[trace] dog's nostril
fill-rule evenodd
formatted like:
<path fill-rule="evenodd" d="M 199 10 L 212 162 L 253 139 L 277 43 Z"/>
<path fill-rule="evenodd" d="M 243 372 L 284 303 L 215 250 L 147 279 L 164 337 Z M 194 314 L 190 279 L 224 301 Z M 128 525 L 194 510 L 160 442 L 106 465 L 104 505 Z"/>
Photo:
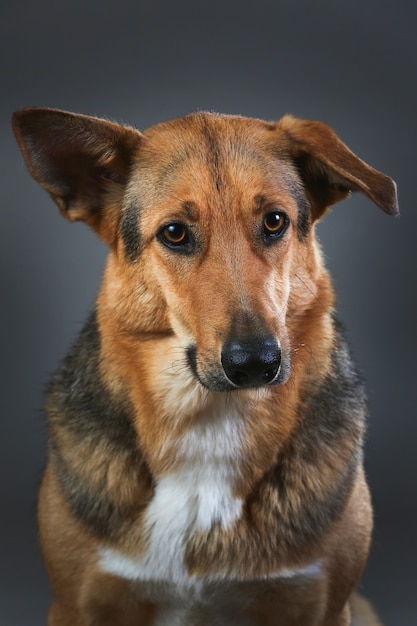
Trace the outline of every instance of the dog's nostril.
<path fill-rule="evenodd" d="M 230 381 L 231 380 L 236 386 L 240 387 L 244 387 L 248 385 L 250 381 L 248 374 L 243 371 L 237 370 L 233 370 L 235 371 L 230 371 L 227 375 Z"/>
<path fill-rule="evenodd" d="M 263 372 L 263 380 L 267 383 L 271 382 L 275 377 L 277 373 L 277 370 L 270 368 Z"/>
<path fill-rule="evenodd" d="M 223 368 L 226 375 L 229 380 L 234 386 L 239 388 L 261 386 L 271 383 L 276 377 L 279 371 L 281 363 L 281 351 L 276 339 L 267 339 L 262 342 L 249 340 L 245 341 L 232 341 L 226 344 L 223 349 L 221 359 Z"/>

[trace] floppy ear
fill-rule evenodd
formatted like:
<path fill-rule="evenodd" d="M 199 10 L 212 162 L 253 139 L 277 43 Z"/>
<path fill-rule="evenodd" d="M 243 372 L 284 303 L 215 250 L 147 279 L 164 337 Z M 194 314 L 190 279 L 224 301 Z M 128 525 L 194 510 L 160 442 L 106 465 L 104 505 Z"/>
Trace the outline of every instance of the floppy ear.
<path fill-rule="evenodd" d="M 321 217 L 329 206 L 346 197 L 350 192 L 361 191 L 386 213 L 393 216 L 398 215 L 398 205 L 395 181 L 371 167 L 354 154 L 337 136 L 331 128 L 321 122 L 300 120 L 286 115 L 279 123 L 278 128 L 283 131 L 286 138 L 286 147 L 297 166 L 301 175 L 312 206 L 313 220 Z"/>
<path fill-rule="evenodd" d="M 121 204 L 133 157 L 141 138 L 139 131 L 96 118 L 47 108 L 28 108 L 16 112 L 13 117 L 13 128 L 30 173 L 49 193 L 59 207 L 62 214 L 71 221 L 82 220 L 94 228 L 105 242 L 112 243 L 115 237 Z"/>

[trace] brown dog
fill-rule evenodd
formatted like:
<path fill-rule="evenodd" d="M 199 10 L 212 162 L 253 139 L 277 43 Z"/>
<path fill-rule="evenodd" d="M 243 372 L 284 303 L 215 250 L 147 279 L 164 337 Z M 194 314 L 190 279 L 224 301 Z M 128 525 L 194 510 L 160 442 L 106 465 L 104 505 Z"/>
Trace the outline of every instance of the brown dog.
<path fill-rule="evenodd" d="M 49 436 L 48 463 L 40 493 L 39 516 L 42 547 L 55 598 L 48 621 L 50 626 L 233 626 L 347 626 L 350 622 L 349 598 L 366 562 L 372 524 L 371 505 L 361 462 L 365 411 L 364 394 L 335 314 L 333 292 L 315 236 L 315 223 L 330 205 L 359 190 L 391 216 L 397 213 L 395 183 L 357 158 L 325 124 L 285 117 L 278 123 L 201 113 L 156 126 L 143 133 L 102 120 L 48 109 L 26 109 L 14 114 L 14 130 L 32 175 L 49 192 L 67 219 L 86 221 L 109 246 L 110 253 L 96 309 L 50 385 L 47 397 Z"/>

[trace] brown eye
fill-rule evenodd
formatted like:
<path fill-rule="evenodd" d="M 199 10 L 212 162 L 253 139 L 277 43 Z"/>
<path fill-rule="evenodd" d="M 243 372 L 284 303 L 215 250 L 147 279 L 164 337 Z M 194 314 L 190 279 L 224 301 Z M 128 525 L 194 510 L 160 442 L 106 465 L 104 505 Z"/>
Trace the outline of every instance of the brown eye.
<path fill-rule="evenodd" d="M 289 221 L 288 216 L 284 212 L 280 211 L 272 211 L 264 216 L 263 225 L 263 232 L 264 240 L 267 242 L 273 241 L 281 237 L 285 231 L 288 225 Z"/>
<path fill-rule="evenodd" d="M 162 228 L 159 234 L 160 241 L 166 246 L 172 249 L 176 249 L 182 252 L 191 252 L 192 244 L 192 239 L 188 229 L 184 224 L 178 223 L 172 223 Z"/>

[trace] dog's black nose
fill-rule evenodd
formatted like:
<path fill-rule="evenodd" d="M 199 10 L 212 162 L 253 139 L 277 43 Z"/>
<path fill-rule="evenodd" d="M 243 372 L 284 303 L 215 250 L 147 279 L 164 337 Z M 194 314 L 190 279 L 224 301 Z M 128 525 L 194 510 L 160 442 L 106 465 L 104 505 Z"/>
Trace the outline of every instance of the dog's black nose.
<path fill-rule="evenodd" d="M 281 350 L 276 340 L 272 338 L 261 341 L 249 340 L 243 341 L 233 340 L 224 345 L 221 357 L 222 366 L 227 377 L 234 386 L 240 388 L 255 387 L 269 384 L 274 381 L 279 371 L 281 363 Z"/>

